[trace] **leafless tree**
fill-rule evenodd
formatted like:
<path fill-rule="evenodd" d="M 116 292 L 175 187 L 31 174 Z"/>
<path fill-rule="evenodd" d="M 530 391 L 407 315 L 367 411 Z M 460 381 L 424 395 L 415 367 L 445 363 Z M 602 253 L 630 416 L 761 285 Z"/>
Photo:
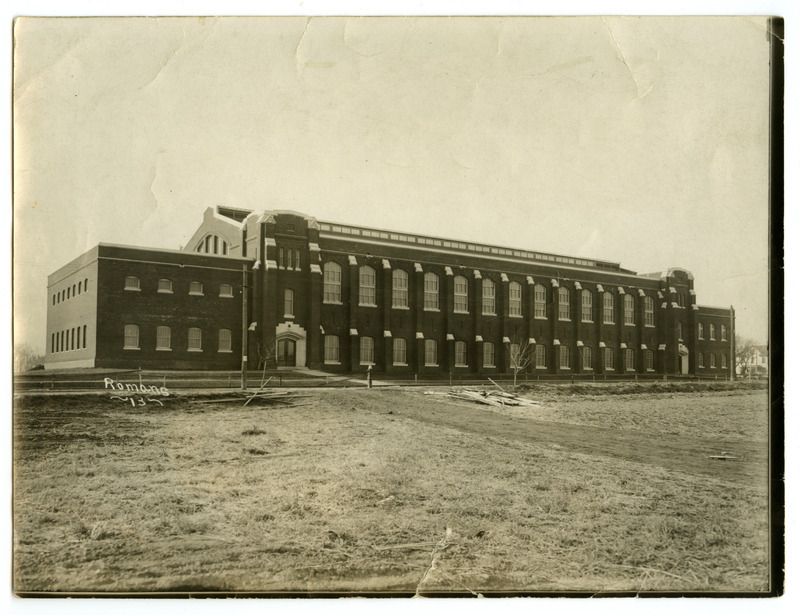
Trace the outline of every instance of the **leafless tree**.
<path fill-rule="evenodd" d="M 16 347 L 14 351 L 14 369 L 16 373 L 24 372 L 29 370 L 38 365 L 43 364 L 44 360 L 44 356 L 39 353 L 29 344 L 23 344 Z"/>
<path fill-rule="evenodd" d="M 747 375 L 755 360 L 756 350 L 757 345 L 755 341 L 749 338 L 745 338 L 736 333 L 735 338 L 735 372 L 743 375 Z"/>
<path fill-rule="evenodd" d="M 510 344 L 510 366 L 513 372 L 514 378 L 514 386 L 517 386 L 517 377 L 520 372 L 525 370 L 532 364 L 534 347 L 528 338 L 519 338 L 515 337 Z"/>
<path fill-rule="evenodd" d="M 259 360 L 258 365 L 259 370 L 275 367 L 277 359 L 277 345 L 275 336 L 269 336 L 265 339 L 259 339 L 256 345 Z"/>

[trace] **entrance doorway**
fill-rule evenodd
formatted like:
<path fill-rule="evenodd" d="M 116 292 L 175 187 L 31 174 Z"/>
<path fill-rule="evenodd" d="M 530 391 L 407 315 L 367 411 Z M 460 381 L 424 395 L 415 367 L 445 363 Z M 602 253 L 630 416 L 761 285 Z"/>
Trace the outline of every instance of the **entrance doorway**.
<path fill-rule="evenodd" d="M 294 367 L 296 364 L 296 340 L 283 338 L 277 341 L 277 363 L 278 367 Z"/>

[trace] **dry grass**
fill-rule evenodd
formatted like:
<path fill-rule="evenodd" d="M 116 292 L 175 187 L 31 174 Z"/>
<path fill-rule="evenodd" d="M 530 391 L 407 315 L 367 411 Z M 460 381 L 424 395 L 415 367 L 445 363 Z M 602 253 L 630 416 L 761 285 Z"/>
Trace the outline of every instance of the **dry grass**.
<path fill-rule="evenodd" d="M 568 446 L 507 438 L 502 431 L 477 433 L 444 422 L 441 402 L 403 391 L 316 391 L 311 404 L 303 407 L 242 408 L 240 404 L 204 404 L 172 397 L 164 407 L 126 408 L 101 397 L 29 397 L 18 401 L 15 412 L 15 586 L 17 591 L 121 591 L 414 592 L 424 577 L 421 593 L 440 591 L 767 591 L 767 501 L 764 481 L 738 480 L 570 450 Z M 727 395 L 698 398 L 695 408 L 660 398 L 663 420 L 633 425 L 647 437 L 656 437 L 667 423 L 692 421 L 700 411 L 710 433 L 743 433 L 764 421 L 761 397 L 735 396 L 736 412 L 727 413 Z M 570 420 L 633 421 L 632 413 L 653 418 L 653 406 L 619 405 L 620 400 L 593 399 L 546 406 L 547 420 Z M 442 423 L 429 423 L 418 417 L 439 413 Z M 436 567 L 431 568 L 432 554 L 438 543 Z M 510 417 L 483 409 L 504 422 Z"/>

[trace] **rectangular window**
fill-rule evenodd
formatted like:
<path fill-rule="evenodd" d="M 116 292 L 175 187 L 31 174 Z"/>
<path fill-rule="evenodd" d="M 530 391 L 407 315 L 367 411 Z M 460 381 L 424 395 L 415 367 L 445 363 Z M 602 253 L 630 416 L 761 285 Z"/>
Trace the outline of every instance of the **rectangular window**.
<path fill-rule="evenodd" d="M 376 306 L 376 274 L 374 268 L 367 266 L 362 266 L 359 271 L 359 305 L 366 306 Z"/>
<path fill-rule="evenodd" d="M 188 329 L 188 351 L 198 352 L 202 350 L 202 331 L 200 328 L 192 327 Z"/>
<path fill-rule="evenodd" d="M 645 350 L 645 366 L 647 371 L 654 371 L 654 354 L 652 350 Z"/>
<path fill-rule="evenodd" d="M 278 253 L 278 264 L 279 268 L 283 268 L 285 265 L 284 266 L 285 260 L 285 251 L 284 247 L 280 247 Z"/>
<path fill-rule="evenodd" d="M 560 369 L 570 369 L 570 348 L 563 345 L 559 347 Z"/>
<path fill-rule="evenodd" d="M 546 318 L 546 288 L 542 285 L 536 283 L 534 291 L 534 312 L 535 318 Z"/>
<path fill-rule="evenodd" d="M 374 339 L 371 337 L 361 337 L 360 342 L 360 364 L 365 365 L 370 365 L 374 364 Z"/>
<path fill-rule="evenodd" d="M 716 354 L 714 353 L 710 353 L 709 361 L 709 365 L 712 369 L 716 368 Z"/>
<path fill-rule="evenodd" d="M 456 276 L 454 279 L 454 312 L 459 313 L 468 313 L 468 282 L 466 278 L 462 276 Z"/>
<path fill-rule="evenodd" d="M 424 279 L 424 310 L 439 310 L 439 276 L 430 272 L 425 274 Z"/>
<path fill-rule="evenodd" d="M 604 364 L 606 370 L 614 370 L 614 352 L 612 348 L 604 348 Z"/>
<path fill-rule="evenodd" d="M 129 324 L 124 326 L 124 349 L 139 349 L 139 329 L 138 325 Z"/>
<path fill-rule="evenodd" d="M 624 308 L 624 325 L 635 325 L 634 316 L 634 299 L 632 295 L 626 294 L 624 297 L 623 310 Z"/>
<path fill-rule="evenodd" d="M 603 295 L 603 320 L 604 324 L 614 324 L 615 321 L 614 316 L 614 299 L 613 295 L 609 292 L 605 292 Z"/>
<path fill-rule="evenodd" d="M 683 339 L 683 331 L 682 322 L 678 322 L 677 325 L 677 329 L 678 339 L 681 340 Z"/>
<path fill-rule="evenodd" d="M 284 317 L 294 317 L 294 293 L 292 289 L 285 289 L 284 294 Z"/>
<path fill-rule="evenodd" d="M 592 313 L 593 309 L 593 297 L 592 292 L 587 290 L 583 290 L 581 294 L 581 318 L 583 322 L 593 322 L 593 317 Z"/>
<path fill-rule="evenodd" d="M 509 316 L 513 317 L 516 316 L 522 316 L 522 288 L 521 284 L 512 281 L 509 285 Z"/>
<path fill-rule="evenodd" d="M 125 279 L 124 290 L 139 291 L 141 290 L 140 285 L 140 279 L 135 276 L 127 276 Z"/>
<path fill-rule="evenodd" d="M 230 329 L 220 329 L 218 339 L 218 352 L 227 353 L 232 352 L 232 333 Z"/>
<path fill-rule="evenodd" d="M 698 339 L 704 339 L 704 327 L 703 323 L 698 323 Z"/>
<path fill-rule="evenodd" d="M 156 330 L 157 335 L 156 346 L 156 350 L 171 350 L 171 331 L 170 327 L 166 326 L 159 326 Z"/>
<path fill-rule="evenodd" d="M 496 315 L 495 300 L 495 286 L 493 281 L 489 279 L 484 279 L 482 286 L 482 314 L 487 315 Z"/>
<path fill-rule="evenodd" d="M 725 354 L 721 354 L 721 368 L 727 368 L 727 355 Z"/>
<path fill-rule="evenodd" d="M 173 285 L 172 280 L 168 279 L 159 279 L 158 284 L 158 293 L 173 293 Z"/>
<path fill-rule="evenodd" d="M 570 320 L 570 297 L 569 290 L 565 288 L 559 288 L 558 293 L 558 316 L 559 320 Z"/>
<path fill-rule="evenodd" d="M 467 360 L 467 346 L 466 342 L 460 341 L 455 341 L 455 365 L 458 367 L 465 367 L 468 365 Z"/>
<path fill-rule="evenodd" d="M 709 336 L 710 340 L 716 340 L 716 330 L 715 323 L 714 325 L 713 323 L 709 325 Z"/>
<path fill-rule="evenodd" d="M 495 367 L 495 353 L 494 344 L 490 342 L 483 342 L 483 367 Z"/>
<path fill-rule="evenodd" d="M 392 271 L 392 308 L 408 308 L 408 274 L 404 270 L 396 269 Z"/>
<path fill-rule="evenodd" d="M 295 269 L 299 271 L 301 269 L 300 250 L 298 249 L 296 250 L 295 251 Z"/>
<path fill-rule="evenodd" d="M 644 297 L 644 303 L 645 325 L 648 326 L 654 326 L 654 300 L 650 297 Z"/>
<path fill-rule="evenodd" d="M 87 325 L 84 325 L 83 328 L 83 348 L 86 348 L 87 340 Z"/>
<path fill-rule="evenodd" d="M 697 356 L 697 365 L 700 369 L 705 367 L 704 360 L 704 353 L 698 351 Z"/>
<path fill-rule="evenodd" d="M 339 355 L 339 340 L 338 336 L 330 335 L 326 335 L 324 339 L 324 362 L 330 364 L 337 364 L 340 362 Z"/>
<path fill-rule="evenodd" d="M 220 285 L 219 296 L 222 297 L 233 297 L 233 285 L 229 284 L 224 284 L 224 283 Z"/>
<path fill-rule="evenodd" d="M 323 303 L 341 303 L 341 267 L 338 263 L 332 262 L 326 262 L 323 268 Z"/>
<path fill-rule="evenodd" d="M 593 370 L 592 352 L 592 348 L 588 347 L 582 347 L 582 361 L 584 370 Z"/>
<path fill-rule="evenodd" d="M 402 338 L 393 338 L 393 365 L 407 365 L 406 358 L 406 340 Z"/>
<path fill-rule="evenodd" d="M 722 326 L 721 324 L 721 340 L 723 341 L 727 341 L 727 326 L 723 324 Z"/>
<path fill-rule="evenodd" d="M 292 269 L 293 267 L 293 249 L 289 248 L 286 250 L 287 254 L 287 269 Z"/>
<path fill-rule="evenodd" d="M 625 349 L 625 353 L 626 371 L 635 371 L 635 358 L 633 349 Z"/>
<path fill-rule="evenodd" d="M 191 281 L 189 287 L 189 295 L 203 295 L 203 285 L 201 282 Z"/>
<path fill-rule="evenodd" d="M 437 342 L 434 340 L 425 340 L 425 366 L 438 366 L 438 351 Z"/>
<path fill-rule="evenodd" d="M 546 349 L 544 345 L 538 344 L 535 348 L 535 360 L 536 368 L 541 369 L 546 368 Z"/>

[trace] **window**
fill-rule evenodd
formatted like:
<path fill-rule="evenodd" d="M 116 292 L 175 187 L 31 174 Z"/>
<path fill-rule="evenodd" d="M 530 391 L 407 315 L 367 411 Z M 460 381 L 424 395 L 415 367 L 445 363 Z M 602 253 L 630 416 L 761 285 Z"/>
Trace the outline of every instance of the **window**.
<path fill-rule="evenodd" d="M 723 353 L 721 356 L 720 365 L 723 369 L 727 368 L 727 355 Z"/>
<path fill-rule="evenodd" d="M 70 350 L 74 350 L 75 348 L 75 328 L 71 328 L 70 346 Z"/>
<path fill-rule="evenodd" d="M 508 310 L 509 316 L 515 316 L 522 317 L 522 285 L 516 282 L 511 282 L 509 285 L 509 308 Z"/>
<path fill-rule="evenodd" d="M 82 284 L 80 281 L 77 285 L 77 291 L 78 295 L 80 295 L 82 291 Z"/>
<path fill-rule="evenodd" d="M 615 321 L 614 316 L 614 295 L 610 292 L 606 291 L 603 295 L 603 324 L 614 324 Z"/>
<path fill-rule="evenodd" d="M 51 336 L 51 354 L 54 353 L 55 353 L 55 333 L 52 333 Z"/>
<path fill-rule="evenodd" d="M 723 324 L 720 328 L 720 333 L 722 342 L 723 341 L 727 341 L 727 326 Z"/>
<path fill-rule="evenodd" d="M 490 342 L 483 342 L 483 367 L 495 367 L 495 355 L 494 344 Z"/>
<path fill-rule="evenodd" d="M 173 284 L 172 280 L 168 279 L 159 279 L 158 284 L 158 291 L 156 292 L 163 293 L 173 293 Z"/>
<path fill-rule="evenodd" d="M 73 284 L 72 289 L 72 293 L 73 299 L 76 295 L 76 286 L 77 285 Z"/>
<path fill-rule="evenodd" d="M 439 310 L 439 277 L 435 273 L 429 272 L 424 274 L 424 310 Z"/>
<path fill-rule="evenodd" d="M 219 295 L 221 297 L 233 297 L 233 284 L 228 284 L 222 283 L 224 284 L 220 284 Z"/>
<path fill-rule="evenodd" d="M 70 297 L 70 290 L 69 286 L 66 290 L 66 298 L 69 299 Z"/>
<path fill-rule="evenodd" d="M 203 295 L 203 285 L 201 282 L 191 281 L 189 288 L 189 295 Z"/>
<path fill-rule="evenodd" d="M 569 347 L 563 345 L 559 347 L 559 364 L 561 369 L 570 369 L 570 356 Z"/>
<path fill-rule="evenodd" d="M 289 248 L 286 252 L 287 252 L 287 269 L 292 269 L 293 267 L 293 249 Z"/>
<path fill-rule="evenodd" d="M 584 370 L 589 370 L 593 369 L 592 363 L 593 363 L 592 351 L 592 347 L 582 347 L 582 361 Z"/>
<path fill-rule="evenodd" d="M 359 272 L 359 305 L 366 306 L 376 306 L 376 274 L 374 269 L 369 266 L 361 266 Z"/>
<path fill-rule="evenodd" d="M 682 322 L 677 322 L 677 327 L 678 339 L 681 340 L 683 339 L 683 331 Z"/>
<path fill-rule="evenodd" d="M 369 365 L 374 364 L 374 339 L 371 337 L 360 337 L 360 364 L 365 365 Z"/>
<path fill-rule="evenodd" d="M 703 368 L 705 367 L 704 360 L 704 353 L 698 351 L 697 356 L 697 364 L 698 368 Z"/>
<path fill-rule="evenodd" d="M 220 329 L 218 336 L 218 352 L 228 353 L 232 351 L 232 333 L 230 329 Z"/>
<path fill-rule="evenodd" d="M 137 291 L 141 290 L 140 285 L 140 279 L 135 276 L 127 276 L 125 279 L 124 289 L 127 290 Z"/>
<path fill-rule="evenodd" d="M 647 371 L 654 371 L 654 354 L 652 350 L 644 350 L 645 367 Z"/>
<path fill-rule="evenodd" d="M 456 276 L 454 279 L 454 312 L 459 313 L 468 313 L 468 282 L 466 278 L 462 276 Z"/>
<path fill-rule="evenodd" d="M 295 251 L 295 269 L 299 271 L 301 267 L 300 254 L 300 250 L 298 249 L 296 250 Z"/>
<path fill-rule="evenodd" d="M 698 339 L 704 339 L 704 327 L 703 323 L 698 323 Z"/>
<path fill-rule="evenodd" d="M 482 286 L 482 314 L 487 315 L 493 315 L 496 313 L 495 308 L 495 285 L 493 281 L 489 279 L 484 279 Z"/>
<path fill-rule="evenodd" d="M 86 336 L 87 334 L 87 325 L 84 325 L 83 328 L 83 348 L 86 348 L 87 340 Z"/>
<path fill-rule="evenodd" d="M 635 358 L 633 349 L 625 349 L 625 365 L 627 371 L 635 371 Z"/>
<path fill-rule="evenodd" d="M 341 303 L 341 267 L 338 263 L 332 262 L 328 262 L 324 264 L 323 281 L 323 303 Z"/>
<path fill-rule="evenodd" d="M 535 346 L 535 367 L 541 369 L 546 368 L 546 349 L 544 345 L 539 344 Z"/>
<path fill-rule="evenodd" d="M 534 314 L 535 318 L 546 318 L 546 288 L 540 284 L 536 284 L 534 288 Z"/>
<path fill-rule="evenodd" d="M 84 281 L 84 293 L 87 289 L 88 291 L 88 279 L 87 277 Z"/>
<path fill-rule="evenodd" d="M 56 303 L 56 295 L 53 295 L 52 300 L 52 304 L 55 305 Z"/>
<path fill-rule="evenodd" d="M 612 348 L 605 347 L 604 352 L 604 364 L 606 370 L 614 370 L 614 352 Z"/>
<path fill-rule="evenodd" d="M 408 275 L 406 271 L 399 269 L 395 269 L 392 273 L 392 308 L 408 308 Z"/>
<path fill-rule="evenodd" d="M 468 365 L 467 360 L 467 346 L 466 342 L 460 341 L 455 341 L 455 365 L 458 367 L 465 367 Z"/>
<path fill-rule="evenodd" d="M 124 349 L 139 349 L 139 329 L 138 325 L 130 324 L 124 325 Z"/>
<path fill-rule="evenodd" d="M 625 294 L 624 297 L 623 307 L 624 313 L 624 325 L 635 325 L 634 316 L 634 300 L 633 296 L 629 294 Z"/>
<path fill-rule="evenodd" d="M 393 365 L 406 365 L 406 340 L 402 338 L 393 338 Z"/>
<path fill-rule="evenodd" d="M 587 290 L 582 290 L 581 295 L 581 316 L 582 322 L 593 322 L 593 296 L 591 291 Z"/>
<path fill-rule="evenodd" d="M 284 317 L 294 317 L 294 293 L 292 289 L 285 289 L 284 294 Z"/>
<path fill-rule="evenodd" d="M 438 365 L 438 353 L 437 342 L 434 340 L 425 340 L 425 365 L 430 366 L 434 366 Z"/>
<path fill-rule="evenodd" d="M 716 329 L 715 324 L 709 324 L 709 336 L 710 340 L 715 340 L 716 338 Z"/>
<path fill-rule="evenodd" d="M 188 351 L 196 351 L 194 352 L 202 351 L 202 331 L 200 328 L 192 327 L 188 331 Z"/>
<path fill-rule="evenodd" d="M 558 316 L 559 320 L 570 320 L 570 308 L 569 304 L 570 298 L 569 290 L 562 287 L 558 289 Z"/>
<path fill-rule="evenodd" d="M 330 364 L 335 363 L 339 363 L 339 340 L 338 336 L 330 335 L 326 335 L 324 339 L 324 362 Z"/>
<path fill-rule="evenodd" d="M 171 350 L 171 331 L 170 327 L 166 326 L 158 326 L 156 330 L 156 350 Z"/>
<path fill-rule="evenodd" d="M 654 326 L 654 300 L 650 297 L 646 296 L 644 299 L 644 306 L 645 326 Z"/>
<path fill-rule="evenodd" d="M 283 268 L 284 267 L 285 257 L 285 249 L 284 247 L 280 247 L 278 251 L 278 264 L 279 268 Z"/>
<path fill-rule="evenodd" d="M 709 360 L 709 367 L 713 369 L 716 368 L 716 354 L 714 353 L 710 353 Z"/>

